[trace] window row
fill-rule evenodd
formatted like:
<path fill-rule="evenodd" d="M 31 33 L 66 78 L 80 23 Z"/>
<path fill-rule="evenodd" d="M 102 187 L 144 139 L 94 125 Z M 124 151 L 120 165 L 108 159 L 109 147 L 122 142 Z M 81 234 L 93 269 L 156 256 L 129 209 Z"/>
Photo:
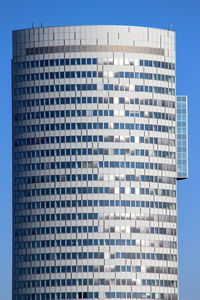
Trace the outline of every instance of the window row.
<path fill-rule="evenodd" d="M 97 226 L 65 226 L 59 227 L 61 226 L 58 226 L 54 227 L 43 227 L 33 228 L 35 227 L 20 229 L 15 229 L 14 231 L 14 235 L 19 237 L 23 235 L 23 236 L 32 235 L 51 234 L 55 234 L 78 233 L 95 233 L 99 232 L 99 227 Z M 103 227 L 100 229 L 103 230 Z"/>
<path fill-rule="evenodd" d="M 68 260 L 97 259 L 104 259 L 105 256 L 104 252 L 80 252 L 76 251 L 78 252 L 45 253 L 32 254 L 28 254 L 18 255 L 14 256 L 14 260 L 16 264 L 19 264 L 27 262 L 43 261 L 56 260 L 56 261 L 63 260 Z M 110 252 L 109 259 L 120 259 L 143 260 L 151 260 L 168 261 L 177 262 L 177 255 L 172 254 L 154 253 L 130 252 Z M 147 272 L 152 271 L 149 273 L 158 273 L 177 274 L 177 268 L 167 267 L 150 267 L 146 267 Z M 40 273 L 58 273 L 62 272 L 62 266 L 53 266 L 51 267 L 40 267 Z M 36 274 L 36 267 L 28 268 L 20 268 L 16 267 L 16 274 L 25 275 Z M 158 272 L 153 272 L 156 271 Z"/>
<path fill-rule="evenodd" d="M 14 191 L 13 194 L 15 198 L 19 198 L 32 197 L 39 196 L 60 195 L 83 194 L 132 194 L 151 195 L 167 197 L 176 197 L 176 192 L 175 190 L 163 189 L 143 188 L 125 187 L 74 187 L 60 188 L 56 187 L 58 188 L 46 188 L 36 189 L 38 188 L 32 189 L 27 189 Z"/>
<path fill-rule="evenodd" d="M 156 253 L 146 253 L 138 252 L 140 253 L 130 252 L 120 252 L 112 253 L 111 251 L 110 258 L 111 259 L 130 259 L 149 260 L 160 260 L 169 261 L 173 261 L 177 262 L 177 255 L 170 254 Z M 161 273 L 169 273 L 166 271 L 167 272 L 163 271 L 167 269 L 169 268 L 163 267 L 146 267 L 149 268 L 159 268 L 160 270 L 159 272 Z M 170 268 L 170 269 L 174 269 L 178 270 L 175 268 Z M 162 271 L 161 271 L 162 269 L 164 270 Z M 176 275 L 176 272 L 175 273 Z"/>
<path fill-rule="evenodd" d="M 107 72 L 103 71 L 69 71 L 65 72 L 52 72 L 25 74 L 15 75 L 14 78 L 14 83 L 30 81 L 45 80 L 51 80 L 68 78 L 118 78 L 137 79 L 141 79 L 154 80 L 170 82 L 175 83 L 175 76 L 162 74 L 152 73 L 127 72 L 115 72 L 111 71 Z"/>
<path fill-rule="evenodd" d="M 77 174 L 59 175 L 31 176 L 21 177 L 17 177 L 13 179 L 14 183 L 14 185 L 21 185 L 39 183 L 57 182 L 57 183 L 61 182 L 80 181 L 120 181 L 145 182 L 163 183 L 172 184 L 176 184 L 176 178 L 163 176 L 139 175 L 141 176 L 131 175 L 119 174 L 111 175 L 113 174 L 106 175 L 102 175 L 91 173 L 93 174 Z"/>
<path fill-rule="evenodd" d="M 75 214 L 64 213 L 60 214 L 56 214 L 55 217 L 56 219 L 54 220 L 62 220 L 64 221 L 69 220 L 98 220 L 98 213 L 79 213 Z M 15 224 L 20 223 L 29 223 L 31 220 L 33 218 L 29 215 L 24 215 L 22 216 L 16 216 L 15 219 Z M 41 220 L 42 221 L 49 220 L 50 222 L 50 214 L 45 214 L 43 215 L 39 215 Z"/>
<path fill-rule="evenodd" d="M 31 68 L 46 67 L 55 66 L 74 65 L 94 65 L 98 64 L 98 59 L 96 58 L 70 58 L 72 59 L 66 58 L 68 59 L 51 59 L 28 61 L 18 62 L 14 62 L 13 66 L 14 70 L 27 69 Z"/>
<path fill-rule="evenodd" d="M 74 130 L 87 130 L 94 129 L 96 130 L 101 129 L 122 130 L 138 130 L 153 131 L 158 132 L 175 133 L 175 127 L 163 125 L 148 124 L 128 123 L 113 123 L 93 122 L 84 123 L 86 122 L 83 122 L 79 123 L 57 123 L 43 124 L 33 125 L 19 126 L 15 126 L 14 131 L 15 134 L 24 133 L 48 131 Z"/>
<path fill-rule="evenodd" d="M 158 93 L 162 94 L 175 95 L 175 89 L 171 88 L 162 87 L 158 86 L 153 86 L 139 85 L 135 85 L 135 87 L 130 85 L 129 87 L 128 85 L 128 91 L 142 92 L 153 93 Z M 104 90 L 119 91 L 117 90 L 123 91 L 123 85 L 122 85 L 106 84 L 108 85 L 104 85 Z M 127 91 L 127 86 L 124 86 L 124 91 Z"/>
<path fill-rule="evenodd" d="M 139 60 L 127 59 L 123 63 L 123 59 L 119 59 L 103 58 L 67 58 L 65 59 L 54 59 L 36 60 L 32 61 L 14 62 L 13 65 L 13 69 L 16 70 L 44 67 L 62 66 L 77 65 L 95 65 L 99 64 L 120 65 L 124 65 L 122 64 L 129 65 L 142 66 L 160 68 L 166 69 L 175 70 L 175 64 L 173 63 L 159 61 L 145 60 Z"/>
<path fill-rule="evenodd" d="M 21 147 L 31 145 L 57 144 L 67 143 L 92 143 L 96 142 L 97 143 L 101 142 L 108 143 L 135 143 L 140 144 L 138 143 L 153 144 L 172 146 L 175 146 L 175 140 L 173 139 L 165 138 L 149 137 L 145 137 L 141 136 L 139 137 L 119 135 L 114 136 L 108 135 L 103 136 L 103 135 L 73 135 L 69 136 L 59 136 L 28 138 L 15 139 L 14 142 L 14 147 Z"/>
<path fill-rule="evenodd" d="M 95 148 L 82 148 L 60 149 L 42 150 L 24 151 L 16 152 L 14 153 L 14 157 L 15 159 L 36 158 L 40 157 L 69 156 L 94 155 L 122 155 L 139 156 L 152 157 L 169 158 L 174 159 L 175 157 L 175 152 L 167 151 L 154 150 L 142 149 L 138 149 L 116 148 L 97 148 L 93 147 Z"/>
<path fill-rule="evenodd" d="M 22 113 L 18 113 L 14 115 L 14 121 L 30 120 L 37 119 L 57 118 L 72 117 L 112 117 L 116 116 L 121 117 L 132 117 L 156 119 L 175 121 L 175 114 L 167 113 L 156 112 L 129 110 L 123 110 L 125 109 L 117 110 L 100 110 L 102 109 L 96 110 L 98 109 L 92 110 L 82 110 L 76 109 L 74 110 L 62 110 L 42 111 L 34 112 Z M 85 126 L 87 125 L 70 125 L 73 126 Z M 71 124 L 80 124 L 82 123 L 73 123 Z M 85 124 L 87 123 L 83 122 L 82 124 Z M 88 123 L 88 124 L 92 124 L 93 123 Z"/>
<path fill-rule="evenodd" d="M 66 273 L 87 272 L 141 272 L 141 267 L 139 266 L 118 265 L 113 266 L 95 265 L 71 265 L 67 266 L 63 266 L 60 268 L 62 273 Z M 31 274 L 42 274 L 41 266 L 36 268 L 33 268 L 32 271 L 35 269 L 36 272 Z M 84 285 L 83 282 L 80 284 L 80 280 L 79 282 L 79 284 L 77 280 L 78 285 L 79 285 Z M 66 282 L 62 285 L 72 285 Z M 53 272 L 54 274 L 56 270 L 56 269 L 54 266 Z M 22 274 L 18 273 L 18 275 L 24 275 L 26 274 Z M 49 271 L 50 271 L 50 267 L 46 270 Z M 25 268 L 22 269 L 25 270 Z M 76 283 L 76 278 L 75 281 Z"/>
<path fill-rule="evenodd" d="M 110 286 L 128 286 L 126 285 L 133 286 L 150 286 L 173 287 L 177 287 L 177 281 L 171 280 L 165 280 L 143 279 L 138 280 L 128 279 L 106 279 L 102 278 L 98 279 L 88 279 L 84 278 L 86 279 L 53 279 L 49 280 L 15 281 L 14 284 L 14 288 L 17 289 L 29 288 L 52 287 L 57 287 L 82 286 L 99 286 L 103 285 Z M 81 267 L 88 271 L 83 271 L 84 272 L 94 272 L 92 266 L 81 266 L 80 265 L 80 270 L 82 269 Z M 103 267 L 99 270 L 101 271 L 95 271 L 98 272 L 104 272 L 104 266 L 100 266 Z M 112 272 L 127 272 L 119 270 L 121 271 L 116 270 Z M 77 272 L 82 272 L 81 270 Z M 122 269 L 124 268 L 120 268 L 118 269 Z M 131 268 L 134 269 L 134 267 Z M 119 266 L 122 267 L 124 266 Z M 128 265 L 127 268 L 129 267 Z"/>
<path fill-rule="evenodd" d="M 34 235 L 56 234 L 87 233 L 134 233 L 153 234 L 172 235 L 176 235 L 176 229 L 171 228 L 155 227 L 141 227 L 119 226 L 104 226 L 106 227 L 98 226 L 57 226 L 55 227 L 43 227 L 18 229 L 14 230 L 14 233 L 15 237 Z"/>
<path fill-rule="evenodd" d="M 159 68 L 168 69 L 175 70 L 175 64 L 173 63 L 163 62 L 159 61 L 145 60 L 140 60 L 139 63 L 140 66 L 154 67 Z"/>
<path fill-rule="evenodd" d="M 51 273 L 52 274 L 59 273 L 80 272 L 133 272 L 155 273 L 166 274 L 177 274 L 177 268 L 175 267 L 163 267 L 145 266 L 147 267 L 141 266 L 131 266 L 127 265 L 113 266 L 109 268 L 107 265 L 107 267 L 96 265 L 95 266 L 91 265 L 87 265 L 87 266 L 82 265 L 78 266 L 74 266 L 54 266 L 48 267 L 50 266 L 42 267 L 16 268 L 16 270 L 15 274 L 18 276 L 43 274 L 47 274 Z M 81 284 L 77 282 L 77 285 L 83 285 Z M 104 267 L 102 271 L 102 267 Z M 76 282 L 76 279 L 72 279 L 75 280 Z"/>
<path fill-rule="evenodd" d="M 17 164 L 14 167 L 14 172 L 23 172 L 30 171 L 45 170 L 66 169 L 80 169 L 87 168 L 85 169 L 92 168 L 123 168 L 140 169 L 161 170 L 175 172 L 176 170 L 176 166 L 172 164 L 153 163 L 143 162 L 139 162 L 109 161 L 67 161 L 69 162 L 64 161 L 62 162 L 47 162 L 47 163 Z"/>
<path fill-rule="evenodd" d="M 74 300 L 75 299 L 99 299 L 99 293 L 97 292 L 77 292 L 79 293 L 74 292 L 60 293 L 61 292 L 53 293 L 55 292 L 49 293 L 39 293 L 39 294 L 34 292 L 34 294 L 22 294 L 20 291 L 18 295 L 18 291 L 17 289 L 13 289 L 13 300 L 56 300 L 54 299 L 58 300 L 62 299 L 63 300 L 70 299 Z M 177 299 L 172 299 L 175 300 L 179 300 Z"/>
<path fill-rule="evenodd" d="M 38 106 L 57 105 L 78 104 L 111 104 L 129 104 L 142 105 L 159 106 L 164 107 L 175 108 L 175 101 L 152 99 L 127 98 L 121 97 L 82 97 L 62 97 L 58 98 L 48 98 L 25 100 L 14 101 L 14 108 L 31 107 Z"/>
<path fill-rule="evenodd" d="M 106 292 L 105 295 L 106 299 L 114 299 L 118 298 L 123 299 L 125 298 L 130 299 L 134 298 L 139 299 L 147 299 L 170 300 L 178 300 L 178 296 L 177 294 L 173 294 L 167 293 L 168 294 L 162 293 L 154 293 L 146 292 L 148 293 L 142 292 L 136 292 L 132 293 L 128 292 Z"/>
<path fill-rule="evenodd" d="M 15 224 L 23 223 L 42 222 L 57 221 L 89 220 L 126 220 L 149 221 L 172 222 L 176 222 L 176 216 L 168 215 L 159 215 L 155 214 L 145 215 L 138 215 L 134 213 L 129 213 L 123 214 L 116 213 L 104 214 L 98 213 L 100 214 L 90 216 L 86 214 L 81 214 L 79 212 L 77 217 L 73 213 L 70 217 L 70 214 L 55 214 L 35 215 L 15 216 Z M 141 206 L 141 201 L 136 201 L 136 205 L 130 207 L 144 207 L 169 209 L 175 206 L 173 203 L 159 202 L 159 206 L 157 201 L 155 206 L 147 204 L 146 207 L 144 202 Z M 93 201 L 91 200 L 83 200 L 83 204 L 87 204 L 87 201 Z M 121 200 L 121 202 L 125 202 L 129 200 Z M 103 202 L 108 200 L 98 200 Z M 88 205 L 83 205 L 81 206 L 85 207 Z M 72 205 L 71 207 L 77 207 Z M 76 202 L 75 200 L 71 202 Z M 109 200 L 113 202 L 114 200 Z M 120 200 L 115 200 L 116 202 Z M 69 207 L 71 206 L 66 206 Z"/>
<path fill-rule="evenodd" d="M 14 249 L 21 249 L 38 248 L 59 247 L 73 247 L 94 246 L 132 246 L 152 247 L 165 248 L 169 248 L 176 249 L 177 245 L 177 243 L 172 241 L 152 240 L 144 240 L 114 239 L 72 239 L 58 240 L 52 239 L 54 240 L 47 240 L 31 241 L 15 242 L 14 245 Z"/>
<path fill-rule="evenodd" d="M 56 84 L 52 85 L 46 85 L 38 86 L 24 87 L 14 88 L 14 96 L 18 96 L 25 95 L 41 93 L 59 92 L 74 91 L 94 91 L 98 90 L 115 91 L 129 91 L 142 92 L 157 93 L 171 95 L 175 95 L 175 90 L 176 89 L 157 86 L 132 85 L 108 84 L 63 84 L 61 85 Z"/>
<path fill-rule="evenodd" d="M 176 210 L 176 203 L 165 202 L 151 201 L 145 201 L 123 200 L 74 200 L 68 201 L 70 200 L 64 201 L 44 201 L 40 200 L 42 201 L 26 202 L 14 203 L 14 210 L 17 211 L 26 210 L 58 208 L 71 207 L 97 207 L 101 206 L 106 207 L 128 207 L 149 208 L 155 208 L 172 210 Z M 62 220 L 68 220 L 97 219 L 99 218 L 98 214 L 94 216 L 85 214 L 83 217 L 81 213 L 76 216 L 76 214 L 51 214 L 47 214 L 43 215 L 35 215 L 19 216 L 15 217 L 15 223 L 31 222 L 35 222 L 35 220 L 39 221 Z M 116 220 L 123 219 L 131 220 L 131 214 L 122 215 L 118 214 L 111 214 L 111 216 L 104 216 L 108 219 L 112 218 Z"/>
<path fill-rule="evenodd" d="M 62 273 L 73 273 L 84 272 L 82 273 L 89 272 L 132 272 L 136 273 L 137 272 L 141 272 L 141 266 L 118 265 L 113 266 L 95 265 L 72 265 L 68 266 L 63 266 L 60 268 Z M 71 281 L 64 280 L 61 285 L 76 285 L 75 282 L 78 285 L 87 285 L 86 280 L 85 283 L 80 279 L 72 279 L 73 281 L 69 280 Z M 36 268 L 31 269 L 36 271 L 36 272 L 31 274 L 42 274 L 42 272 L 45 268 L 44 267 L 42 271 L 40 266 Z M 53 269 L 54 274 L 56 270 L 55 266 L 54 269 L 49 267 L 46 271 L 50 271 L 50 269 Z M 95 283 L 93 283 L 93 278 L 91 283 L 91 281 L 87 283 L 90 285 L 95 285 Z M 104 284 L 102 282 L 96 283 L 98 285 Z M 17 275 L 26 275 L 21 273 Z M 60 285 L 55 283 L 55 285 L 59 286 Z M 115 284 L 114 282 L 111 284 Z M 15 287 L 18 288 L 20 287 Z"/>
<path fill-rule="evenodd" d="M 176 294 L 165 293 L 137 292 L 108 292 L 104 293 L 92 292 L 81 292 L 53 293 L 43 293 L 37 294 L 39 293 L 29 294 L 18 294 L 16 289 L 15 288 L 14 293 L 13 300 L 64 300 L 73 299 L 71 300 L 80 299 L 105 299 L 103 298 L 110 299 L 149 299 L 170 300 L 178 300 L 178 295 Z"/>

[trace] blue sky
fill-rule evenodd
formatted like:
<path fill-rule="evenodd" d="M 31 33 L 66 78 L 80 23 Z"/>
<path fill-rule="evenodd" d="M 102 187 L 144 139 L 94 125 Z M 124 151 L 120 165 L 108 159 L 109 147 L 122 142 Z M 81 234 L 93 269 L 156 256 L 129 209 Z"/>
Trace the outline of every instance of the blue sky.
<path fill-rule="evenodd" d="M 42 22 L 44 26 L 63 25 L 93 25 L 97 24 L 130 25 L 153 27 L 167 29 L 171 23 L 177 34 L 177 94 L 184 94 L 189 95 L 189 179 L 178 183 L 179 231 L 179 258 L 180 300 L 199 300 L 200 261 L 199 257 L 200 249 L 200 197 L 198 193 L 200 166 L 200 157 L 199 153 L 200 145 L 200 121 L 199 117 L 200 105 L 200 57 L 200 1 L 196 0 L 170 0 L 166 1 L 158 0 L 98 0 L 33 0 L 2 0 L 0 6 L 0 134 L 0 189 L 1 193 L 0 200 L 0 300 L 11 300 L 11 226 L 12 222 L 11 213 L 11 115 L 11 30 L 31 27 L 33 22 L 35 26 L 40 26 Z"/>

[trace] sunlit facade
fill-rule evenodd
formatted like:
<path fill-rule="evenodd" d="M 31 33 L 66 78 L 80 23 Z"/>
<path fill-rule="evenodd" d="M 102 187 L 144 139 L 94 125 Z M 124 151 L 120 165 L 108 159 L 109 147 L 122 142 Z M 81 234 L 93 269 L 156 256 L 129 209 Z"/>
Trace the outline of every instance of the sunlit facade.
<path fill-rule="evenodd" d="M 13 58 L 12 65 L 13 97 L 13 300 L 92 299 L 155 299 L 178 300 L 177 217 L 176 181 L 180 177 L 187 177 L 187 139 L 187 118 L 181 116 L 187 112 L 182 106 L 185 102 L 176 97 L 175 48 L 175 32 L 170 30 L 123 26 L 66 26 L 62 27 L 32 28 L 13 32 Z M 186 173 L 177 173 L 177 163 L 183 165 L 178 168 Z M 177 122 L 185 119 L 185 124 Z"/>

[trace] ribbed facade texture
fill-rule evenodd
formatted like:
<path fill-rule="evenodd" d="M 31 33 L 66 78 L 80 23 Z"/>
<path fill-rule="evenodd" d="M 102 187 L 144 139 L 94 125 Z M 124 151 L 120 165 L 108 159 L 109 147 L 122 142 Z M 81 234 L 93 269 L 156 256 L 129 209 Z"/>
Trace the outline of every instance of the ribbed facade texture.
<path fill-rule="evenodd" d="M 177 255 L 177 209 L 176 192 L 177 170 L 176 124 L 175 35 L 175 31 L 139 27 L 117 26 L 66 26 L 64 27 L 32 28 L 13 32 L 13 59 L 12 63 L 13 99 L 13 300 L 92 299 L 155 299 L 178 300 Z M 185 144 L 181 144 L 179 159 L 181 164 L 186 164 L 187 156 Z M 183 141 L 186 128 L 181 122 L 180 126 L 184 127 L 179 136 Z M 182 110 L 178 111 L 180 115 L 186 111 L 183 103 Z M 184 173 L 180 173 L 183 178 L 188 176 Z M 179 170 L 186 171 L 184 166 Z"/>

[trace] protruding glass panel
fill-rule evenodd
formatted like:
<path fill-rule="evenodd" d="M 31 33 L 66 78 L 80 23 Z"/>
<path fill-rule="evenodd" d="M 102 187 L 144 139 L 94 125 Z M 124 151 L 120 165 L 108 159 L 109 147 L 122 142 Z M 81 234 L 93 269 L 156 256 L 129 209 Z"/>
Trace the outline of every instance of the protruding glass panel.
<path fill-rule="evenodd" d="M 188 99 L 187 96 L 177 96 L 177 112 L 176 110 L 177 116 L 176 120 L 177 124 L 177 180 L 189 178 L 188 177 L 188 114 L 187 103 Z"/>

